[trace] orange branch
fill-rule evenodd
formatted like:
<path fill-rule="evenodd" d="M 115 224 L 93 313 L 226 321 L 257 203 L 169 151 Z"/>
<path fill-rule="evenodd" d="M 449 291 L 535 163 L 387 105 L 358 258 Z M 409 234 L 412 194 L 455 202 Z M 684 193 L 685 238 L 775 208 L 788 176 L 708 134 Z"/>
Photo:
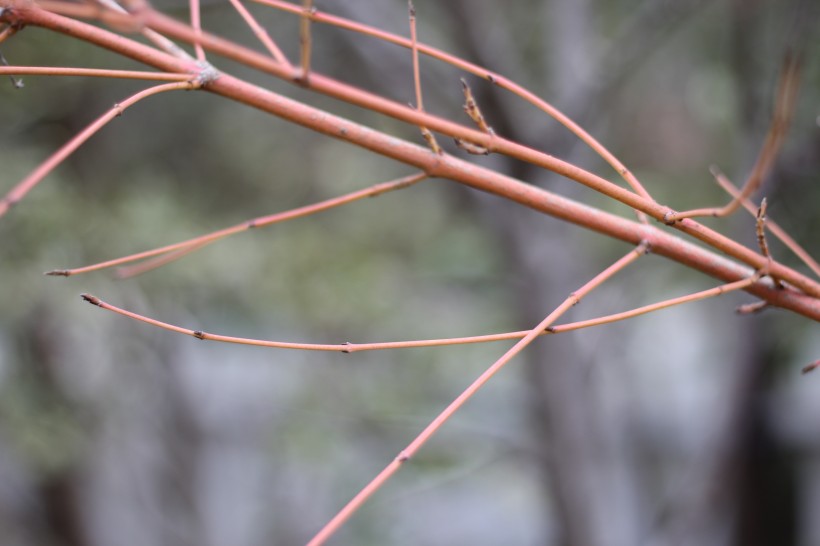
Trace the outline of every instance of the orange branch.
<path fill-rule="evenodd" d="M 282 212 L 252 219 L 233 226 L 177 243 L 75 269 L 60 269 L 47 272 L 46 275 L 57 276 L 71 276 L 104 269 L 161 255 L 172 254 L 175 259 L 224 238 L 241 232 L 311 215 L 354 202 L 365 198 L 378 196 L 388 192 L 408 187 L 426 178 L 426 173 L 418 173 L 390 181 L 381 183 L 331 199 Z M 120 276 L 131 276 L 168 263 L 173 260 L 162 260 L 141 268 L 128 271 L 121 271 Z"/>
<path fill-rule="evenodd" d="M 684 241 L 672 234 L 607 213 L 521 182 L 494 171 L 446 155 L 438 156 L 425 149 L 223 74 L 206 86 L 207 90 L 243 103 L 324 134 L 338 138 L 423 170 L 430 175 L 449 179 L 499 196 L 561 219 L 634 244 L 644 239 L 650 240 L 654 252 L 727 282 L 732 282 L 750 276 L 748 269 Z M 108 49 L 154 67 L 172 72 L 192 71 L 190 64 L 106 30 L 35 8 L 16 7 L 3 11 L 0 19 L 8 23 L 39 25 Z M 311 88 L 393 116 L 415 125 L 422 124 L 449 135 L 489 145 L 489 135 L 395 103 L 333 80 L 314 74 L 311 78 Z M 649 201 L 572 165 L 526 147 L 496 137 L 496 143 L 503 143 L 509 155 L 530 161 L 593 187 L 598 186 L 606 189 L 605 193 L 660 220 L 668 212 L 668 208 Z M 820 321 L 820 284 L 775 261 L 769 271 L 803 293 L 791 288 L 776 290 L 764 283 L 755 283 L 746 290 L 773 305 L 787 308 Z M 767 265 L 767 258 L 692 220 L 687 219 L 675 224 L 676 229 L 694 236 L 709 245 L 757 269 Z M 273 59 L 204 33 L 201 41 L 210 48 L 240 55 L 249 65 L 274 74 L 285 73 Z M 189 27 L 150 11 L 134 16 L 173 30 L 174 35 L 194 37 Z"/>
<path fill-rule="evenodd" d="M 66 67 L 42 67 L 20 66 L 0 66 L 0 75 L 25 75 L 58 76 L 98 77 L 105 78 L 163 81 L 188 81 L 192 78 L 190 73 L 174 73 L 139 71 L 82 68 Z"/>
<path fill-rule="evenodd" d="M 62 147 L 13 188 L 8 194 L 0 200 L 0 218 L 4 215 L 7 211 L 40 182 L 48 174 L 85 142 L 113 119 L 119 116 L 129 107 L 143 99 L 163 92 L 182 89 L 195 89 L 199 84 L 194 81 L 185 81 L 162 84 L 149 88 L 138 93 L 117 104 L 111 109 L 71 139 Z"/>
<path fill-rule="evenodd" d="M 629 265 L 645 253 L 648 246 L 642 243 L 568 297 L 552 312 L 496 361 L 450 404 L 380 473 L 364 488 L 333 518 L 326 524 L 308 544 L 312 546 L 317 546 L 326 542 L 361 506 L 371 496 L 440 429 L 442 425 L 511 360 L 539 336 L 556 320 L 585 296 L 615 274 Z"/>

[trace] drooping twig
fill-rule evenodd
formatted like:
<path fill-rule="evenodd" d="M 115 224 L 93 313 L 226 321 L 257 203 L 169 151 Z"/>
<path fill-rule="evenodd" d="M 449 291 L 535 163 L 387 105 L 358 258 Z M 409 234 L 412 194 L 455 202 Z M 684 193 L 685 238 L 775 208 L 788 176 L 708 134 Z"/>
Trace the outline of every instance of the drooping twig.
<path fill-rule="evenodd" d="M 118 307 L 103 301 L 96 297 L 86 294 L 83 299 L 114 313 L 167 330 L 195 337 L 202 340 L 279 349 L 350 353 L 370 351 L 460 345 L 515 340 L 525 337 L 530 331 L 520 331 L 462 337 L 363 343 L 300 343 L 271 340 L 264 340 L 224 335 L 186 328 L 161 321 Z M 627 311 L 589 319 L 552 326 L 544 329 L 540 335 L 556 334 L 618 322 L 678 305 L 703 300 L 746 288 L 758 280 L 759 273 L 741 280 L 677 298 L 673 298 Z"/>
<path fill-rule="evenodd" d="M 731 214 L 739 208 L 743 200 L 749 198 L 759 187 L 772 168 L 787 133 L 796 104 L 797 94 L 799 88 L 801 65 L 799 58 L 791 53 L 787 53 L 782 67 L 775 99 L 773 115 L 765 140 L 752 171 L 737 196 L 732 199 L 728 204 L 722 207 L 705 208 L 667 214 L 663 221 L 673 223 L 682 219 L 703 216 L 723 217 Z"/>
<path fill-rule="evenodd" d="M 646 244 L 641 244 L 569 296 L 551 313 L 497 360 L 451 403 L 403 450 L 333 518 L 323 527 L 308 544 L 314 546 L 324 544 L 386 481 L 426 443 L 454 413 L 510 361 L 540 335 L 556 320 L 585 296 L 613 275 L 626 267 L 645 253 L 648 248 Z"/>
<path fill-rule="evenodd" d="M 19 183 L 0 200 L 0 218 L 26 194 L 38 184 L 49 173 L 92 136 L 112 120 L 120 115 L 129 107 L 143 99 L 164 92 L 185 89 L 193 89 L 201 85 L 195 80 L 167 83 L 149 88 L 137 93 L 117 104 L 79 133 L 73 137 L 47 160 L 41 164 L 28 176 Z"/>
<path fill-rule="evenodd" d="M 290 220 L 307 216 L 351 203 L 358 200 L 379 195 L 408 187 L 426 178 L 426 173 L 418 173 L 383 183 L 381 183 L 334 198 L 294 209 L 249 220 L 233 226 L 177 243 L 115 259 L 79 268 L 54 270 L 45 274 L 52 276 L 71 276 L 100 270 L 158 256 L 174 253 L 176 258 L 224 238 L 247 230 L 259 228 Z M 153 267 L 143 267 L 138 270 L 126 271 L 119 276 L 131 276 L 170 262 L 170 260 L 153 263 Z"/>

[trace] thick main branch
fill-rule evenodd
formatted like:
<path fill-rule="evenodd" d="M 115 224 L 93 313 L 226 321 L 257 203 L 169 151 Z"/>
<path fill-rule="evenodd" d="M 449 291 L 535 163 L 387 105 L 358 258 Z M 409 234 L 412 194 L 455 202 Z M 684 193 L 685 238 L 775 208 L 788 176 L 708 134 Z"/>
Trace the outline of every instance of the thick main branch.
<path fill-rule="evenodd" d="M 493 171 L 450 156 L 433 154 L 427 149 L 277 94 L 223 73 L 217 79 L 208 83 L 205 89 L 332 137 L 341 139 L 425 171 L 430 175 L 448 179 L 500 196 L 539 211 L 633 244 L 646 239 L 654 252 L 727 282 L 736 281 L 751 275 L 752 270 L 685 241 L 668 232 L 619 217 L 560 196 Z M 172 72 L 191 72 L 195 70 L 190 64 L 124 37 L 97 27 L 36 8 L 18 7 L 1 14 L 7 22 L 39 25 L 111 50 L 156 68 Z M 782 264 L 772 264 L 771 272 L 803 290 L 805 294 L 793 289 L 778 289 L 763 279 L 746 290 L 770 303 L 820 321 L 820 285 Z M 565 162 L 515 143 L 505 141 L 527 159 L 576 180 L 597 179 L 615 187 L 624 195 L 624 202 L 658 219 L 669 210 Z M 385 112 L 417 125 L 424 125 L 442 132 L 481 143 L 487 135 L 443 119 L 392 103 L 377 96 L 380 105 L 388 105 L 391 111 Z M 756 268 L 767 267 L 766 258 L 694 221 L 685 220 L 678 227 Z M 310 80 L 311 87 L 324 85 L 330 89 L 318 89 L 324 92 L 337 88 L 349 93 L 356 89 L 312 73 Z M 375 97 L 357 89 L 355 93 Z"/>

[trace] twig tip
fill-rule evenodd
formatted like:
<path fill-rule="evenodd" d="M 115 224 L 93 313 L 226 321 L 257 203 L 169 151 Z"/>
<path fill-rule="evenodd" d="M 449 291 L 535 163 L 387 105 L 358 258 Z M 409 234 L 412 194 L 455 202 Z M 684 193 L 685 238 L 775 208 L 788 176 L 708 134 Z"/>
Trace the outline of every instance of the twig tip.
<path fill-rule="evenodd" d="M 102 303 L 100 299 L 92 295 L 87 293 L 83 293 L 82 295 L 81 293 L 81 298 L 85 301 L 93 305 L 97 306 L 101 306 Z"/>
<path fill-rule="evenodd" d="M 56 269 L 58 270 L 53 270 L 45 272 L 44 275 L 49 276 L 62 276 L 66 277 L 70 276 L 70 272 L 69 270 L 61 269 Z"/>
<path fill-rule="evenodd" d="M 806 374 L 811 372 L 817 368 L 820 367 L 820 359 L 819 359 L 814 362 L 805 366 L 801 369 L 801 374 Z"/>

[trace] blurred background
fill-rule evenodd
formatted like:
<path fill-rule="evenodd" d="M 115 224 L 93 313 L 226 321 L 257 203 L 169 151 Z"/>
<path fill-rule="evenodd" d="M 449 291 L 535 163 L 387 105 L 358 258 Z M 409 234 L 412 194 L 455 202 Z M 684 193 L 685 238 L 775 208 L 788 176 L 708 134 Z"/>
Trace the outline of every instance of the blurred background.
<path fill-rule="evenodd" d="M 446 181 L 434 180 L 325 213 L 235 236 L 143 276 L 121 282 L 105 271 L 66 279 L 42 276 L 43 270 L 76 267 L 175 242 L 251 218 L 297 207 L 413 172 L 408 168 L 206 93 L 182 92 L 154 97 L 131 108 L 75 153 L 0 222 L 0 542 L 9 546 L 303 544 L 511 343 L 349 354 L 284 351 L 204 342 L 153 328 L 83 304 L 81 292 L 172 323 L 213 333 L 289 341 L 341 343 L 461 336 L 531 328 L 575 289 L 627 251 L 628 246 Z M 820 377 L 799 375 L 800 368 L 820 357 L 818 324 L 775 308 L 750 317 L 733 314 L 750 296 L 732 294 L 612 325 L 540 339 L 494 379 L 340 531 L 332 544 L 820 545 Z M 780 65 L 787 48 L 804 49 L 803 83 L 791 131 L 773 172 L 758 196 L 769 197 L 769 214 L 816 257 L 820 254 L 820 51 L 817 3 L 810 0 L 517 0 L 416 0 L 420 39 L 506 75 L 567 112 L 620 157 L 659 201 L 681 210 L 726 202 L 707 170 L 714 164 L 742 184 L 765 136 Z M 23 90 L 0 81 L 0 194 L 5 192 L 99 114 L 147 85 L 129 81 L 25 77 Z M 316 24 L 314 69 L 404 102 L 415 102 L 409 51 Z M 610 281 L 568 314 L 567 321 L 598 316 L 712 287 L 717 281 L 651 255 Z M 496 131 L 616 180 L 616 175 L 553 120 L 486 83 L 468 78 L 487 120 Z M 11 65 L 141 68 L 111 55 L 37 28 L 27 28 L 1 47 Z M 419 143 L 417 130 L 212 58 L 216 68 Z M 539 186 L 632 218 L 632 212 L 553 174 L 501 157 L 470 157 L 440 139 L 448 150 Z M 403 0 L 324 0 L 317 8 L 408 36 L 407 9 Z M 467 123 L 457 71 L 423 57 L 422 78 L 427 110 Z M 205 1 L 205 28 L 257 48 L 256 42 L 227 2 Z M 292 60 L 298 56 L 298 18 L 251 6 Z M 755 246 L 753 218 L 743 211 L 708 225 Z M 776 259 L 807 272 L 779 243 L 770 240 Z M 183 1 L 158 4 L 179 19 L 187 17 Z"/>

